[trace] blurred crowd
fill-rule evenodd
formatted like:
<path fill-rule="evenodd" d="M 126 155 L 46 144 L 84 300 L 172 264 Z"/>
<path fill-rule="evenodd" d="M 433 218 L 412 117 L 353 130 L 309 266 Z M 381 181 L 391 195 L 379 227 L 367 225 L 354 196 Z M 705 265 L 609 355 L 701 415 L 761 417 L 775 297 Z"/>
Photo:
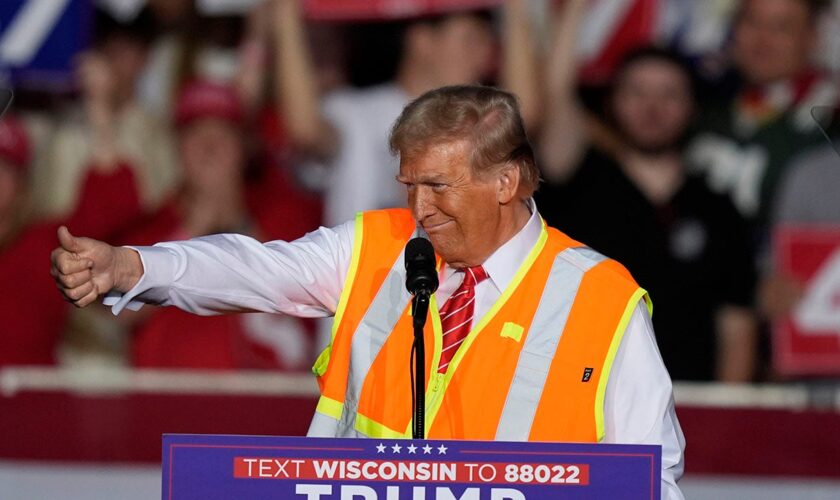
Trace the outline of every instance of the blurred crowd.
<path fill-rule="evenodd" d="M 357 211 L 405 205 L 405 192 L 394 179 L 399 162 L 388 151 L 389 128 L 410 99 L 439 86 L 482 82 L 515 92 L 544 176 L 535 201 L 547 223 L 626 265 L 652 298 L 658 347 L 674 380 L 740 382 L 780 379 L 770 364 L 770 324 L 790 314 L 802 296 L 804 285 L 775 266 L 773 233 L 787 224 L 840 224 L 840 158 L 828 139 L 840 140 L 838 130 L 823 130 L 812 116 L 813 106 L 837 107 L 840 91 L 833 68 L 820 57 L 820 34 L 826 23 L 840 32 L 837 6 L 818 0 L 735 0 L 711 3 L 726 7 L 725 33 L 718 47 L 691 54 L 669 37 L 617 47 L 607 72 L 582 72 L 581 47 L 590 1 L 506 0 L 491 8 L 442 10 L 408 18 L 351 23 L 307 20 L 301 0 L 256 1 L 244 15 L 205 15 L 190 0 L 152 1 L 129 17 L 100 5 L 94 16 L 91 47 L 77 58 L 73 92 L 16 89 L 16 101 L 0 127 L 0 365 L 109 363 L 136 367 L 307 370 L 315 358 L 325 326 L 312 321 L 266 314 L 198 317 L 170 308 L 149 308 L 115 317 L 103 306 L 74 311 L 55 289 L 47 269 L 59 225 L 67 225 L 73 233 L 119 244 L 145 245 L 221 232 L 240 232 L 262 241 L 296 238 L 321 225 L 334 225 L 351 219 Z"/>

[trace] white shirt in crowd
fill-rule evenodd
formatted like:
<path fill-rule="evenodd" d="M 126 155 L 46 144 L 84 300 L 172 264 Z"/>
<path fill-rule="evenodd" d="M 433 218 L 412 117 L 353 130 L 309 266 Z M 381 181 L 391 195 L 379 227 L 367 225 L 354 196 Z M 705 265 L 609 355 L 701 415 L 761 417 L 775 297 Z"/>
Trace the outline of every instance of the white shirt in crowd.
<path fill-rule="evenodd" d="M 405 192 L 397 182 L 383 183 L 381 179 L 392 179 L 398 174 L 398 161 L 389 151 L 388 140 L 392 126 L 410 99 L 398 85 L 391 83 L 363 89 L 347 89 L 336 91 L 325 99 L 323 110 L 326 119 L 335 129 L 338 139 L 337 151 L 327 166 L 329 180 L 326 185 L 324 215 L 326 225 L 333 226 L 353 218 L 356 212 L 373 209 L 405 206 Z"/>
<path fill-rule="evenodd" d="M 353 247 L 354 225 L 348 222 L 333 228 L 321 228 L 293 242 L 275 241 L 263 244 L 249 237 L 234 234 L 214 235 L 183 242 L 160 243 L 152 247 L 137 247 L 144 265 L 144 275 L 134 288 L 125 294 L 110 293 L 106 301 L 117 315 L 126 305 L 134 310 L 146 302 L 170 305 L 198 314 L 240 311 L 274 312 L 306 317 L 324 317 L 334 315 L 349 267 Z M 632 315 L 614 361 L 604 400 L 605 443 L 657 444 L 662 446 L 662 498 L 672 500 L 684 498 L 676 483 L 682 475 L 685 441 L 675 413 L 671 381 L 657 348 L 650 317 L 641 300 Z M 490 278 L 477 285 L 474 322 L 480 321 L 510 283 L 516 271 L 538 240 L 542 222 L 531 200 L 532 215 L 524 228 L 483 263 Z M 446 266 L 441 271 L 441 284 L 436 297 L 440 305 L 459 287 L 463 275 Z"/>

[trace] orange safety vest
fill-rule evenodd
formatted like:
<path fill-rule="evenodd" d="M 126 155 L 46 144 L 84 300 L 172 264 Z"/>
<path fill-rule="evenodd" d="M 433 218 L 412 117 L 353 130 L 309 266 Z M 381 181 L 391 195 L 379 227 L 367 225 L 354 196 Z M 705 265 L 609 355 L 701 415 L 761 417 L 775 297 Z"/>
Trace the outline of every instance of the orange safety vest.
<path fill-rule="evenodd" d="M 596 442 L 604 438 L 604 397 L 610 369 L 627 324 L 639 300 L 648 297 L 623 267 L 544 224 L 540 237 L 510 283 L 487 314 L 475 324 L 443 375 L 437 372 L 442 340 L 437 304 L 433 295 L 424 334 L 426 345 L 426 431 L 429 439 Z M 412 415 L 409 364 L 413 336 L 409 293 L 405 290 L 404 248 L 416 230 L 414 219 L 405 208 L 360 213 L 356 218 L 352 259 L 343 292 L 338 305 L 330 344 L 312 367 L 319 381 L 321 397 L 309 432 L 310 436 L 399 438 L 410 437 Z"/>

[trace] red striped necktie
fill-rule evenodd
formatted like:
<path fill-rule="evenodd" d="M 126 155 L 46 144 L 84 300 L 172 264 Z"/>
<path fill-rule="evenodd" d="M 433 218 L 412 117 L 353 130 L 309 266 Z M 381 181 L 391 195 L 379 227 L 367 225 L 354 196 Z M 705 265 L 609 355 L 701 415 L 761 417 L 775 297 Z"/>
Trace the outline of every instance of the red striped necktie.
<path fill-rule="evenodd" d="M 464 273 L 464 278 L 458 289 L 454 292 L 440 309 L 441 328 L 443 333 L 442 351 L 438 371 L 444 373 L 453 357 L 470 331 L 474 314 L 475 290 L 476 285 L 489 277 L 482 265 L 458 270 Z"/>

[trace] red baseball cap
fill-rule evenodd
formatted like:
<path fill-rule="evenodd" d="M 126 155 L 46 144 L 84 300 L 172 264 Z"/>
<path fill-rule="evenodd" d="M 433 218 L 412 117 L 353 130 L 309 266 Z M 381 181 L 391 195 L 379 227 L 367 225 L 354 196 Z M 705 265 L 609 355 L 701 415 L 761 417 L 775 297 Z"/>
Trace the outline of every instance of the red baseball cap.
<path fill-rule="evenodd" d="M 12 165 L 22 170 L 26 170 L 31 160 L 30 141 L 29 136 L 22 122 L 18 119 L 12 116 L 7 116 L 0 120 L 0 157 Z"/>
<path fill-rule="evenodd" d="M 238 125 L 242 123 L 244 118 L 244 111 L 238 95 L 233 87 L 208 81 L 196 81 L 186 85 L 179 94 L 176 105 L 174 117 L 175 123 L 179 127 L 187 124 L 196 119 L 212 117 L 222 119 Z"/>

